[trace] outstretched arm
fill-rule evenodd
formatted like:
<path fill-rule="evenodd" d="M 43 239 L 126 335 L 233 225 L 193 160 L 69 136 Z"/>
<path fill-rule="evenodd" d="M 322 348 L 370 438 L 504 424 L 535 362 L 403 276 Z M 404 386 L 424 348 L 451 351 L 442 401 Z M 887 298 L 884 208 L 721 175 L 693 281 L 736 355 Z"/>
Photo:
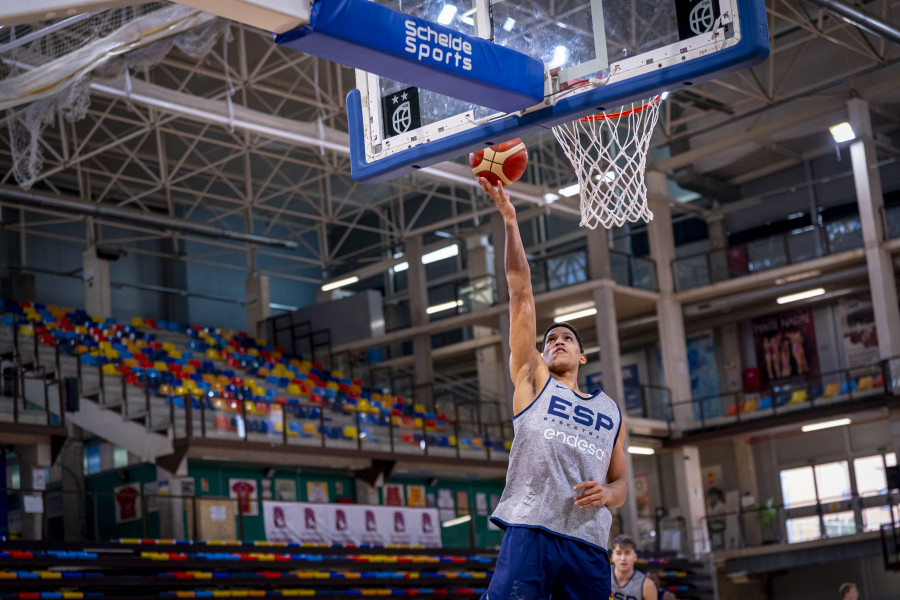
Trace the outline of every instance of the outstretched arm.
<path fill-rule="evenodd" d="M 513 406 L 515 415 L 525 409 L 534 399 L 538 389 L 550 375 L 546 365 L 535 347 L 536 333 L 536 317 L 530 269 L 521 238 L 515 209 L 500 183 L 496 189 L 482 176 L 477 181 L 493 200 L 504 220 L 505 228 L 505 270 L 509 293 L 510 327 L 510 374 L 515 387 Z"/>

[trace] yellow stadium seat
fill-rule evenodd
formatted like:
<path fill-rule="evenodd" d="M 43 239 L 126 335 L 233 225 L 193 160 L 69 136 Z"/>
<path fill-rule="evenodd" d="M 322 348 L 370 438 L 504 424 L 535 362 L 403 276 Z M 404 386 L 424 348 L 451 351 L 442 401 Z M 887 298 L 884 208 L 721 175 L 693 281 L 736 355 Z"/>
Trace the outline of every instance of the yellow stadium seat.
<path fill-rule="evenodd" d="M 142 327 L 145 325 L 144 320 L 140 317 L 132 317 L 131 320 L 131 325 L 135 327 Z"/>
<path fill-rule="evenodd" d="M 792 394 L 791 399 L 788 404 L 790 405 L 797 404 L 804 402 L 807 398 L 807 392 L 804 388 L 803 390 L 795 390 Z"/>
<path fill-rule="evenodd" d="M 826 386 L 822 397 L 826 398 L 837 395 L 840 391 L 840 384 L 836 383 L 831 383 Z"/>
<path fill-rule="evenodd" d="M 856 389 L 857 392 L 872 389 L 874 385 L 874 381 L 873 377 L 869 376 L 865 376 L 860 378 Z"/>
<path fill-rule="evenodd" d="M 303 423 L 303 432 L 310 435 L 315 436 L 319 436 L 316 424 L 310 423 Z"/>
<path fill-rule="evenodd" d="M 107 363 L 102 366 L 102 371 L 104 375 L 117 376 L 120 374 L 116 369 L 115 365 L 111 363 Z"/>
<path fill-rule="evenodd" d="M 358 436 L 357 428 L 350 426 L 345 426 L 343 429 L 344 438 L 351 439 L 356 439 Z"/>
<path fill-rule="evenodd" d="M 759 400 L 751 400 L 744 403 L 741 412 L 746 414 L 747 413 L 753 412 L 757 410 L 760 404 Z"/>

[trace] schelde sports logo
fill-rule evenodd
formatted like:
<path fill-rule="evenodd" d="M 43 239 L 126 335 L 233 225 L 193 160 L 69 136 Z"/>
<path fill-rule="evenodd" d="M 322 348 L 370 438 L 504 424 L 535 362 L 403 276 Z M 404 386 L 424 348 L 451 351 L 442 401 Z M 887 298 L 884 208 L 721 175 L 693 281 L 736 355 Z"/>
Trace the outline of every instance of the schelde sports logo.
<path fill-rule="evenodd" d="M 472 71 L 472 47 L 470 42 L 463 39 L 462 35 L 455 35 L 451 33 L 438 32 L 427 25 L 422 25 L 408 18 L 404 23 L 406 36 L 404 50 L 416 56 L 416 60 L 434 63 L 444 64 L 468 71 Z"/>

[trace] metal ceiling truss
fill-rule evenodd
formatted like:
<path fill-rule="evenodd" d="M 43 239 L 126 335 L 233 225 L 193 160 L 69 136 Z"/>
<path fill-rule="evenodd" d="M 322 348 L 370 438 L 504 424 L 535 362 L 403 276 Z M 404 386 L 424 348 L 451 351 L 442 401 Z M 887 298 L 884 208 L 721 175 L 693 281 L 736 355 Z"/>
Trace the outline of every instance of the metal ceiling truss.
<path fill-rule="evenodd" d="M 235 269 L 234 261 L 140 249 L 138 244 L 152 238 L 198 242 L 229 252 L 254 253 L 283 263 L 268 274 L 298 281 L 316 281 L 315 277 L 295 272 L 315 265 L 325 280 L 333 270 L 388 257 L 407 236 L 442 229 L 457 234 L 494 210 L 480 191 L 421 173 L 377 186 L 360 185 L 350 178 L 347 154 L 325 144 L 292 142 L 255 131 L 229 128 L 220 121 L 187 115 L 98 91 L 93 93 L 87 119 L 71 124 L 60 118 L 42 128 L 43 171 L 33 186 L 62 196 L 209 223 L 217 227 L 296 241 L 300 248 L 293 253 L 208 240 L 134 224 L 96 220 L 99 225 L 134 231 L 137 235 L 114 240 L 132 252 Z M 752 138 L 777 155 L 772 164 L 803 160 L 803 154 L 767 135 L 752 134 L 753 124 L 765 124 L 767 111 L 824 90 L 843 93 L 856 77 L 895 65 L 900 59 L 897 45 L 863 31 L 828 12 L 797 0 L 766 0 L 773 54 L 764 64 L 672 94 L 665 107 L 653 146 L 660 150 L 679 140 L 693 139 L 688 151 L 697 151 L 724 131 L 734 131 L 733 146 Z M 296 122 L 307 130 L 346 136 L 345 93 L 355 85 L 354 73 L 350 69 L 274 45 L 270 33 L 233 23 L 225 36 L 202 61 L 194 61 L 173 49 L 160 65 L 131 75 L 136 84 L 214 101 L 220 116 L 238 107 Z M 575 181 L 571 166 L 549 132 L 529 141 L 531 183 L 552 190 Z M 862 6 L 886 22 L 898 22 L 900 0 L 875 0 Z M 8 134 L 0 136 L 0 184 L 14 183 Z M 55 222 L 44 220 L 6 226 L 29 235 L 58 235 L 45 230 Z M 554 7 L 559 15 L 585 10 L 585 3 L 572 1 Z M 796 110 L 794 119 L 804 120 L 804 110 Z M 9 114 L 0 123 L 9 126 Z"/>

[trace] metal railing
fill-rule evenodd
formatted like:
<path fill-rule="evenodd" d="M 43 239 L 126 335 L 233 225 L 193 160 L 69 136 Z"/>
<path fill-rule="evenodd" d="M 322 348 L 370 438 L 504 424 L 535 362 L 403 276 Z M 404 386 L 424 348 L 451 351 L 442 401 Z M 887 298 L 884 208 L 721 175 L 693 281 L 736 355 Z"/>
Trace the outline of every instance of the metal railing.
<path fill-rule="evenodd" d="M 15 359 L 9 360 L 0 359 L 0 424 L 33 425 L 65 427 L 65 416 L 64 395 L 59 379 L 45 372 L 42 368 L 38 367 L 26 374 L 25 368 L 20 361 Z M 38 393 L 27 391 L 29 381 L 35 383 L 34 387 L 38 387 Z M 53 405 L 54 395 L 58 405 L 54 411 Z"/>
<path fill-rule="evenodd" d="M 624 398 L 622 402 L 625 408 L 626 416 L 635 417 L 671 422 L 671 397 L 670 390 L 663 386 L 635 383 L 624 383 Z"/>
<path fill-rule="evenodd" d="M 796 378 L 752 392 L 734 392 L 672 403 L 671 418 L 681 430 L 694 432 L 720 428 L 815 408 L 895 395 L 900 389 L 900 356 L 866 366 L 828 372 L 807 378 Z"/>
<path fill-rule="evenodd" d="M 612 277 L 617 284 L 624 286 L 651 291 L 658 291 L 655 261 L 649 257 L 639 257 L 611 249 L 609 252 Z"/>
<path fill-rule="evenodd" d="M 714 551 L 778 544 L 791 544 L 882 530 L 885 520 L 896 524 L 898 513 L 898 496 L 896 491 L 882 490 L 881 494 L 871 495 L 847 494 L 841 498 L 815 501 L 801 506 L 786 506 L 770 499 L 762 505 L 739 507 L 737 511 L 717 511 L 704 517 L 709 537 L 710 549 Z M 873 519 L 868 516 L 876 509 L 885 519 Z"/>
<path fill-rule="evenodd" d="M 547 255 L 530 261 L 532 286 L 535 295 L 571 286 L 589 280 L 587 253 L 585 247 Z"/>
<path fill-rule="evenodd" d="M 900 238 L 900 205 L 896 205 L 892 206 L 882 206 L 881 211 L 882 223 L 885 239 L 893 239 Z"/>
<path fill-rule="evenodd" d="M 266 541 L 263 521 L 263 498 L 248 497 L 238 498 L 204 494 L 194 495 L 146 492 L 142 484 L 137 483 L 117 492 L 81 490 L 45 489 L 0 487 L 0 494 L 14 518 L 11 522 L 9 534 L 12 540 L 51 542 L 61 540 L 104 542 L 120 540 L 180 540 L 252 543 Z M 450 535 L 441 528 L 443 549 L 486 548 L 498 542 L 484 538 L 493 534 L 478 531 L 475 518 L 465 523 L 466 535 Z M 216 514 L 212 524 L 203 515 Z M 122 475 L 127 475 L 128 469 L 116 469 Z M 468 507 L 461 507 L 460 512 L 468 511 Z"/>
<path fill-rule="evenodd" d="M 677 291 L 684 291 L 776 268 L 800 263 L 831 254 L 864 247 L 859 218 L 855 216 L 830 222 L 821 226 L 809 226 L 797 230 L 725 249 L 714 250 L 674 259 L 672 265 Z"/>

